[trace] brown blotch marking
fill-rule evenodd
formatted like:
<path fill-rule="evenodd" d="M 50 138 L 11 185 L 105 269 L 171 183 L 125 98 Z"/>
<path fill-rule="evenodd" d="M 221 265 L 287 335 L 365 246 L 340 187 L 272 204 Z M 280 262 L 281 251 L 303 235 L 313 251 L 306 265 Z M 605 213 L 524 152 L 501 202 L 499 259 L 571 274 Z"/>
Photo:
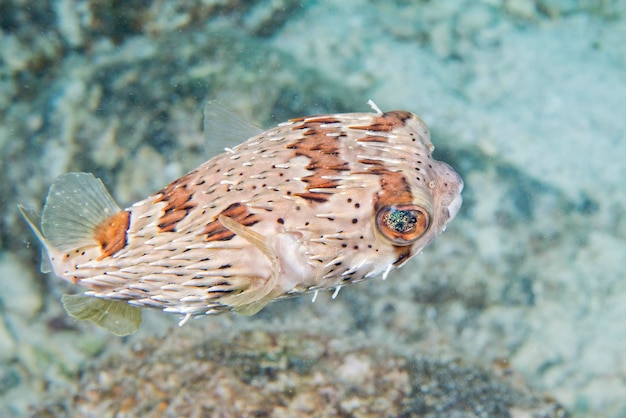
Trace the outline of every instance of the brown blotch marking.
<path fill-rule="evenodd" d="M 383 206 L 394 205 L 413 203 L 413 196 L 410 186 L 405 176 L 400 172 L 389 171 L 381 161 L 366 159 L 360 159 L 359 163 L 367 165 L 365 171 L 357 172 L 357 174 L 363 174 L 378 175 L 380 178 L 380 190 L 374 198 L 374 208 L 377 213 Z"/>
<path fill-rule="evenodd" d="M 381 136 L 373 135 L 371 136 L 367 136 L 362 138 L 358 138 L 357 141 L 360 142 L 375 142 L 384 143 L 388 142 L 388 138 Z"/>
<path fill-rule="evenodd" d="M 387 170 L 380 170 L 376 173 L 380 176 L 380 191 L 374 196 L 374 213 L 378 213 L 379 210 L 386 206 L 395 205 L 409 204 L 413 202 L 413 194 L 406 178 L 401 172 L 394 172 Z M 401 264 L 405 259 L 411 255 L 412 246 L 394 246 L 394 251 L 397 257 L 393 264 L 395 266 Z"/>
<path fill-rule="evenodd" d="M 397 258 L 393 263 L 394 266 L 397 266 L 403 263 L 408 258 L 411 256 L 411 252 L 412 246 L 408 245 L 410 246 L 398 246 L 394 247 Z"/>
<path fill-rule="evenodd" d="M 101 247 L 102 253 L 98 259 L 101 260 L 116 253 L 123 248 L 124 248 L 127 242 L 127 232 L 130 222 L 130 212 L 126 211 L 120 211 L 101 222 L 96 228 L 94 232 L 94 237 Z"/>
<path fill-rule="evenodd" d="M 303 193 L 293 193 L 294 196 L 297 196 L 302 198 L 310 202 L 315 203 L 323 203 L 329 200 L 329 193 L 313 192 L 305 192 Z"/>
<path fill-rule="evenodd" d="M 244 226 L 252 226 L 260 221 L 259 217 L 255 214 L 249 211 L 247 207 L 240 203 L 233 203 L 217 215 L 214 220 L 207 224 L 202 233 L 206 235 L 206 241 L 210 242 L 217 241 L 224 241 L 232 239 L 235 234 L 221 224 L 218 219 L 219 215 L 223 215 L 231 218 Z"/>
<path fill-rule="evenodd" d="M 190 210 L 197 205 L 191 201 L 194 191 L 192 181 L 196 174 L 195 172 L 192 172 L 174 181 L 157 193 L 158 197 L 152 203 L 166 202 L 166 205 L 160 218 L 157 225 L 161 232 L 171 232 L 176 230 L 177 223 L 183 219 L 189 214 Z"/>
<path fill-rule="evenodd" d="M 374 198 L 374 207 L 376 213 L 385 206 L 396 205 L 409 204 L 413 202 L 413 195 L 409 184 L 406 178 L 402 173 L 387 170 L 376 173 L 380 176 L 380 190 Z"/>
<path fill-rule="evenodd" d="M 370 159 L 364 158 L 361 159 L 359 159 L 358 162 L 365 165 L 368 165 L 380 167 L 384 167 L 383 161 Z M 372 168 L 368 168 L 368 173 L 372 173 L 369 170 L 372 170 Z"/>
<path fill-rule="evenodd" d="M 386 112 L 379 116 L 374 116 L 371 124 L 360 126 L 350 126 L 351 129 L 364 130 L 376 132 L 389 132 L 396 128 L 404 125 L 406 120 L 409 119 L 415 118 L 415 115 L 406 111 L 389 111 L 391 112 Z"/>
<path fill-rule="evenodd" d="M 305 168 L 314 173 L 301 179 L 306 183 L 306 192 L 298 193 L 293 193 L 293 195 L 301 197 L 313 203 L 321 203 L 327 201 L 330 196 L 331 192 L 327 193 L 320 191 L 311 192 L 310 189 L 333 189 L 340 185 L 340 181 L 323 178 L 327 176 L 336 175 L 343 171 L 349 170 L 349 163 L 342 159 L 339 150 L 339 144 L 336 138 L 326 134 L 329 133 L 336 133 L 338 129 L 321 125 L 341 122 L 331 117 L 310 117 L 303 119 L 304 123 L 292 128 L 296 130 L 302 130 L 303 137 L 287 145 L 286 148 L 294 150 L 294 156 L 304 156 L 309 159 L 309 163 Z"/>

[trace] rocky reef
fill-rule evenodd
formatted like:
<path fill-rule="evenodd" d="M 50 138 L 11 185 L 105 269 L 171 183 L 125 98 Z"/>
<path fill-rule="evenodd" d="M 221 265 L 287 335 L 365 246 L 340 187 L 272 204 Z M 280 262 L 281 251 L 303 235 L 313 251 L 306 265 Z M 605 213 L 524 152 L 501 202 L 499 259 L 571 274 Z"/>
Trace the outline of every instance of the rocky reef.
<path fill-rule="evenodd" d="M 239 417 L 330 417 L 334 416 L 371 417 L 389 416 L 400 417 L 518 417 L 555 418 L 567 416 L 562 407 L 552 399 L 543 397 L 530 390 L 519 375 L 512 371 L 505 361 L 482 367 L 465 364 L 460 360 L 426 358 L 417 353 L 411 356 L 394 354 L 355 340 L 348 344 L 345 338 L 333 338 L 326 334 L 302 332 L 273 332 L 256 330 L 221 334 L 199 341 L 195 333 L 186 332 L 176 337 L 146 338 L 121 353 L 107 355 L 87 367 L 81 374 L 78 384 L 80 390 L 46 402 L 33 411 L 37 417 L 99 417 L 128 416 L 157 417 L 204 417 L 208 416 Z"/>

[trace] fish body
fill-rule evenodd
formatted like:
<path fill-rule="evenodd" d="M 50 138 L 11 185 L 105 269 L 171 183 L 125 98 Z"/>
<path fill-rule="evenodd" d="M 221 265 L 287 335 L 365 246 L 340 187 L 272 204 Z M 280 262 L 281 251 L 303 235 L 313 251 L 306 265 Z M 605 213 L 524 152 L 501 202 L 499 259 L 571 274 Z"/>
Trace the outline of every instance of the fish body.
<path fill-rule="evenodd" d="M 68 173 L 60 176 L 50 188 L 41 217 L 41 227 L 36 216 L 21 207 L 23 213 L 44 245 L 56 276 L 90 289 L 84 294 L 102 301 L 122 301 L 133 306 L 156 308 L 190 317 L 233 310 L 252 315 L 275 299 L 340 287 L 372 277 L 386 275 L 418 253 L 440 233 L 460 209 L 463 183 L 459 175 L 447 164 L 433 159 L 429 130 L 420 118 L 406 111 L 381 112 L 373 105 L 375 112 L 319 115 L 295 118 L 262 133 L 246 126 L 252 137 L 212 159 L 148 197 L 123 210 L 118 207 L 99 180 L 87 173 Z M 219 107 L 205 110 L 205 130 L 230 118 Z"/>

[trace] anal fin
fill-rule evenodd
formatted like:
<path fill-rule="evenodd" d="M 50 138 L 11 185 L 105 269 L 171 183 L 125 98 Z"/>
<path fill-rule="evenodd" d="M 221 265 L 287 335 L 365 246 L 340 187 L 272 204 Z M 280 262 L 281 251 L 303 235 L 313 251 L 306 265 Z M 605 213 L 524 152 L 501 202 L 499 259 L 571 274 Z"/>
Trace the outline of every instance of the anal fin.
<path fill-rule="evenodd" d="M 265 237 L 259 233 L 229 217 L 222 215 L 218 217 L 219 222 L 226 228 L 236 235 L 240 236 L 262 252 L 272 263 L 277 268 L 278 258 L 270 246 L 269 246 Z"/>
<path fill-rule="evenodd" d="M 142 321 L 142 315 L 141 308 L 131 306 L 125 301 L 100 299 L 95 297 L 83 295 L 69 295 L 67 294 L 62 296 L 63 305 L 67 313 L 72 317 L 81 320 L 87 320 L 118 336 L 124 336 L 132 334 L 137 331 Z"/>

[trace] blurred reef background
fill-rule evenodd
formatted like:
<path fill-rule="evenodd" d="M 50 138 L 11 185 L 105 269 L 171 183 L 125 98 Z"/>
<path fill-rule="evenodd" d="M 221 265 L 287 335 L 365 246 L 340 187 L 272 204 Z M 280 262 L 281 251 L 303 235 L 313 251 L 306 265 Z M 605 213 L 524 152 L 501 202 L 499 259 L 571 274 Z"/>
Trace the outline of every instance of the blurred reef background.
<path fill-rule="evenodd" d="M 0 416 L 73 417 L 283 416 L 350 417 L 626 417 L 626 187 L 626 70 L 626 0 L 494 0 L 392 1 L 192 0 L 180 3 L 163 0 L 50 0 L 46 1 L 0 0 Z M 383 110 L 404 109 L 419 114 L 432 130 L 436 158 L 450 162 L 465 178 L 464 205 L 459 216 L 424 253 L 384 282 L 378 279 L 343 289 L 334 301 L 328 295 L 277 302 L 253 318 L 230 315 L 197 319 L 178 329 L 176 316 L 146 311 L 141 332 L 122 339 L 65 316 L 59 297 L 79 289 L 39 272 L 39 245 L 17 213 L 17 202 L 39 208 L 54 177 L 68 171 L 87 171 L 101 178 L 122 207 L 142 199 L 231 144 L 204 143 L 201 109 L 208 98 L 216 98 L 261 126 L 269 127 L 288 118 L 318 113 L 367 111 L 370 98 Z"/>

